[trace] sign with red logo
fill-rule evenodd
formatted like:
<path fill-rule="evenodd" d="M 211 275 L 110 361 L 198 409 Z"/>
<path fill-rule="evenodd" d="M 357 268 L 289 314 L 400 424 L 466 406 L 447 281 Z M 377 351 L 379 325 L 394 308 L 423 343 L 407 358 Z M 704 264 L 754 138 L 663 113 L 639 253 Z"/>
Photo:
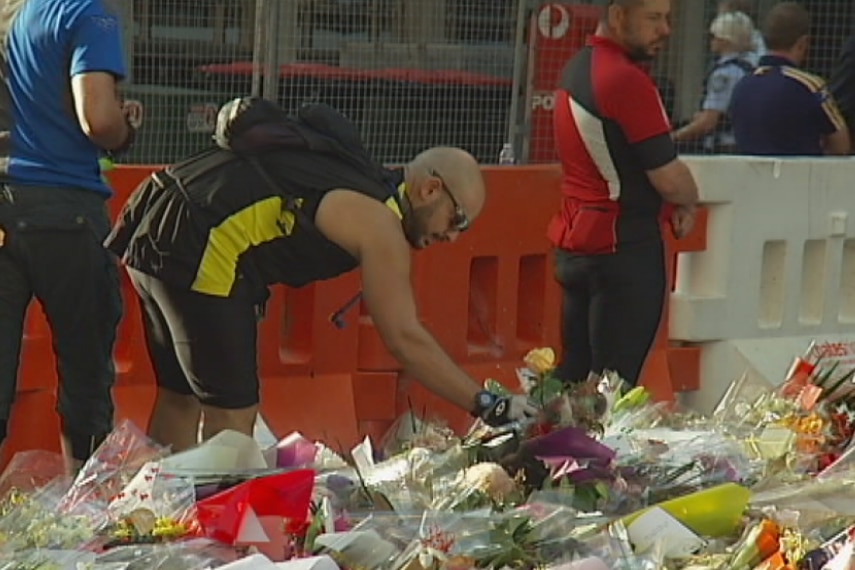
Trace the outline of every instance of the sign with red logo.
<path fill-rule="evenodd" d="M 587 38 L 595 32 L 600 18 L 600 8 L 588 5 L 549 3 L 532 15 L 529 54 L 531 68 L 527 96 L 527 114 L 531 127 L 528 144 L 528 161 L 534 163 L 557 162 L 553 131 L 553 111 L 555 107 L 554 91 L 558 86 L 561 72 L 568 60 L 585 45 Z"/>
<path fill-rule="evenodd" d="M 186 118 L 186 122 L 187 130 L 191 133 L 206 134 L 215 132 L 217 117 L 219 110 L 219 106 L 213 103 L 192 104 Z"/>

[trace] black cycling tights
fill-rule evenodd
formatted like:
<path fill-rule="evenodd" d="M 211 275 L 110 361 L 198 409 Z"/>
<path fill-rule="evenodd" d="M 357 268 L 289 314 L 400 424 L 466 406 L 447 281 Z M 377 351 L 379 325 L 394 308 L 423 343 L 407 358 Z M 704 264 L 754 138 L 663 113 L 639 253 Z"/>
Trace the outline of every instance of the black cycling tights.
<path fill-rule="evenodd" d="M 557 373 L 564 382 L 583 382 L 591 371 L 598 374 L 606 370 L 614 371 L 633 387 L 636 383 L 655 336 L 662 316 L 666 285 L 664 252 L 661 242 L 630 247 L 615 254 L 590 256 L 575 255 L 564 250 L 556 250 L 556 278 L 563 288 L 562 325 L 562 338 L 563 352 Z"/>

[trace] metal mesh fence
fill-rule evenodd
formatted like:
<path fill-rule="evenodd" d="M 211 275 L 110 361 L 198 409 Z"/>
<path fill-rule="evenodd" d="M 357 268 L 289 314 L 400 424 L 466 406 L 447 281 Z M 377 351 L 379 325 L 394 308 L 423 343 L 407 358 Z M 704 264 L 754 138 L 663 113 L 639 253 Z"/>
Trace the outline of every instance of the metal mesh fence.
<path fill-rule="evenodd" d="M 551 122 L 553 100 L 551 95 L 564 64 L 585 43 L 585 37 L 596 28 L 598 11 L 590 1 L 536 2 L 528 14 L 527 36 L 525 40 L 528 57 L 526 75 L 521 83 L 524 100 L 513 120 L 518 127 L 515 131 L 514 141 L 518 156 L 530 162 L 551 162 L 556 160 Z M 675 125 L 686 124 L 700 108 L 706 76 L 716 58 L 711 49 L 710 25 L 725 3 L 718 0 L 672 0 L 672 34 L 667 47 L 654 63 L 652 71 L 666 107 Z M 803 65 L 806 70 L 827 79 L 832 76 L 844 42 L 855 33 L 855 4 L 850 0 L 806 0 L 800 3 L 810 12 L 812 23 L 811 41 L 808 61 Z M 751 17 L 758 35 L 762 35 L 764 19 L 777 0 L 735 0 L 735 4 Z M 702 147 L 688 148 L 691 152 L 706 152 Z"/>
<path fill-rule="evenodd" d="M 173 161 L 208 145 L 217 108 L 228 99 L 250 93 L 264 94 L 292 112 L 305 102 L 329 102 L 356 122 L 379 161 L 401 163 L 428 145 L 447 144 L 465 147 L 484 163 L 495 163 L 504 142 L 512 140 L 519 162 L 550 162 L 555 160 L 552 126 L 552 95 L 560 70 L 595 28 L 598 12 L 591 1 L 546 2 L 541 0 L 113 0 L 123 6 L 132 74 L 125 95 L 142 103 L 144 121 L 135 150 L 124 160 L 131 162 L 160 163 Z M 653 72 L 674 123 L 687 122 L 699 108 L 706 71 L 713 60 L 708 29 L 718 9 L 719 0 L 673 0 L 672 35 L 667 48 L 655 62 Z M 855 4 L 850 0 L 805 0 L 814 22 L 808 71 L 829 78 L 844 40 L 855 32 Z M 775 0 L 745 0 L 747 10 L 758 27 Z"/>
<path fill-rule="evenodd" d="M 201 71 L 206 65 L 228 62 L 253 61 L 254 0 L 120 0 L 124 12 L 126 43 L 131 72 L 129 80 L 123 88 L 126 99 L 138 101 L 142 109 L 142 123 L 135 146 L 123 161 L 137 163 L 162 163 L 172 161 L 209 144 L 217 110 L 227 100 L 246 91 L 236 79 L 212 85 Z"/>
<path fill-rule="evenodd" d="M 290 112 L 307 102 L 327 102 L 345 113 L 359 126 L 369 147 L 379 160 L 389 163 L 402 162 L 429 145 L 446 144 L 465 147 L 484 162 L 495 162 L 507 135 L 513 71 L 518 0 L 117 0 L 125 3 L 133 71 L 126 97 L 141 101 L 145 115 L 136 148 L 126 161 L 166 163 L 204 147 L 209 141 L 217 108 L 229 98 L 254 92 L 276 100 Z"/>

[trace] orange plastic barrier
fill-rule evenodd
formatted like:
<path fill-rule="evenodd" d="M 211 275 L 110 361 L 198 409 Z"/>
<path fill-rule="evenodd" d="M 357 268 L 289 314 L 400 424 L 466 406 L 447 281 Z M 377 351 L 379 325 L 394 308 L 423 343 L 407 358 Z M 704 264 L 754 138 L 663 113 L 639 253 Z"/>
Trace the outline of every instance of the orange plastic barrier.
<path fill-rule="evenodd" d="M 654 344 L 642 371 L 641 383 L 651 391 L 653 398 L 659 401 L 674 401 L 676 392 L 697 390 L 700 382 L 700 347 L 672 346 L 668 334 L 669 303 L 665 303 L 661 323 Z M 669 235 L 666 240 L 666 273 L 669 293 L 673 289 L 678 253 L 700 251 L 706 250 L 707 221 L 708 211 L 700 209 L 694 233 L 679 241 Z"/>
<path fill-rule="evenodd" d="M 560 289 L 554 280 L 550 248 L 544 230 L 559 203 L 559 168 L 551 166 L 485 167 L 490 197 L 479 221 L 454 245 L 440 245 L 414 255 L 413 281 L 421 318 L 443 346 L 475 379 L 493 378 L 515 388 L 515 371 L 528 349 L 541 346 L 560 347 Z M 296 429 L 346 451 L 364 434 L 381 435 L 401 412 L 408 410 L 446 418 L 454 428 L 463 429 L 470 421 L 466 413 L 437 398 L 402 373 L 398 364 L 387 352 L 362 305 L 344 314 L 344 328 L 336 327 L 329 318 L 360 290 L 359 273 L 293 290 L 281 287 L 273 288 L 266 319 L 260 324 L 259 353 L 263 416 L 279 436 Z M 15 450 L 38 448 L 59 450 L 58 423 L 55 412 L 56 374 L 48 327 L 37 304 L 28 314 L 17 402 L 3 464 Z M 139 425 L 146 426 L 155 395 L 152 369 L 146 353 L 139 308 L 128 278 L 122 275 L 126 313 L 120 327 L 116 351 L 118 377 L 114 392 L 118 417 L 131 419 Z M 699 349 L 668 346 L 667 313 L 644 373 L 643 382 L 662 400 L 672 399 L 674 391 L 698 387 Z M 109 173 L 117 195 L 110 203 L 114 217 L 132 190 L 155 167 L 127 165 Z M 689 239 L 668 243 L 671 262 L 678 251 L 699 251 L 705 247 L 705 216 L 701 216 L 698 229 Z"/>

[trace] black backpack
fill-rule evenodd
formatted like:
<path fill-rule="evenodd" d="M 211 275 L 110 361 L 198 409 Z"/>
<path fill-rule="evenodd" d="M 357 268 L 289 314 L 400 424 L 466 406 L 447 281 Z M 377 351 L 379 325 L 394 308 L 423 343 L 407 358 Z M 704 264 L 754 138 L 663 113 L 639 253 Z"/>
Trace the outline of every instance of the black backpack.
<path fill-rule="evenodd" d="M 286 193 L 270 176 L 257 159 L 258 155 L 271 150 L 287 148 L 302 148 L 336 155 L 363 171 L 374 173 L 378 181 L 390 188 L 390 195 L 398 199 L 392 174 L 375 161 L 364 147 L 358 130 L 353 123 L 331 106 L 320 103 L 303 106 L 296 115 L 289 115 L 275 103 L 256 97 L 246 97 L 233 100 L 223 106 L 218 114 L 214 137 L 216 145 L 230 151 L 251 164 L 268 186 L 288 200 L 287 207 L 298 216 L 303 215 L 302 210 L 292 203 L 294 198 Z M 338 328 L 345 328 L 344 315 L 358 303 L 362 296 L 360 291 L 330 316 L 330 321 Z M 314 227 L 310 220 L 305 220 L 307 227 Z"/>
<path fill-rule="evenodd" d="M 245 97 L 230 101 L 220 109 L 213 138 L 218 147 L 229 150 L 260 168 L 260 164 L 252 158 L 267 151 L 288 148 L 299 148 L 336 155 L 362 171 L 373 173 L 381 183 L 388 184 L 391 179 L 389 173 L 373 159 L 365 148 L 358 130 L 352 122 L 331 106 L 321 103 L 304 105 L 295 115 L 289 115 L 275 103 L 258 97 Z M 266 180 L 271 183 L 267 174 L 261 171 Z"/>

